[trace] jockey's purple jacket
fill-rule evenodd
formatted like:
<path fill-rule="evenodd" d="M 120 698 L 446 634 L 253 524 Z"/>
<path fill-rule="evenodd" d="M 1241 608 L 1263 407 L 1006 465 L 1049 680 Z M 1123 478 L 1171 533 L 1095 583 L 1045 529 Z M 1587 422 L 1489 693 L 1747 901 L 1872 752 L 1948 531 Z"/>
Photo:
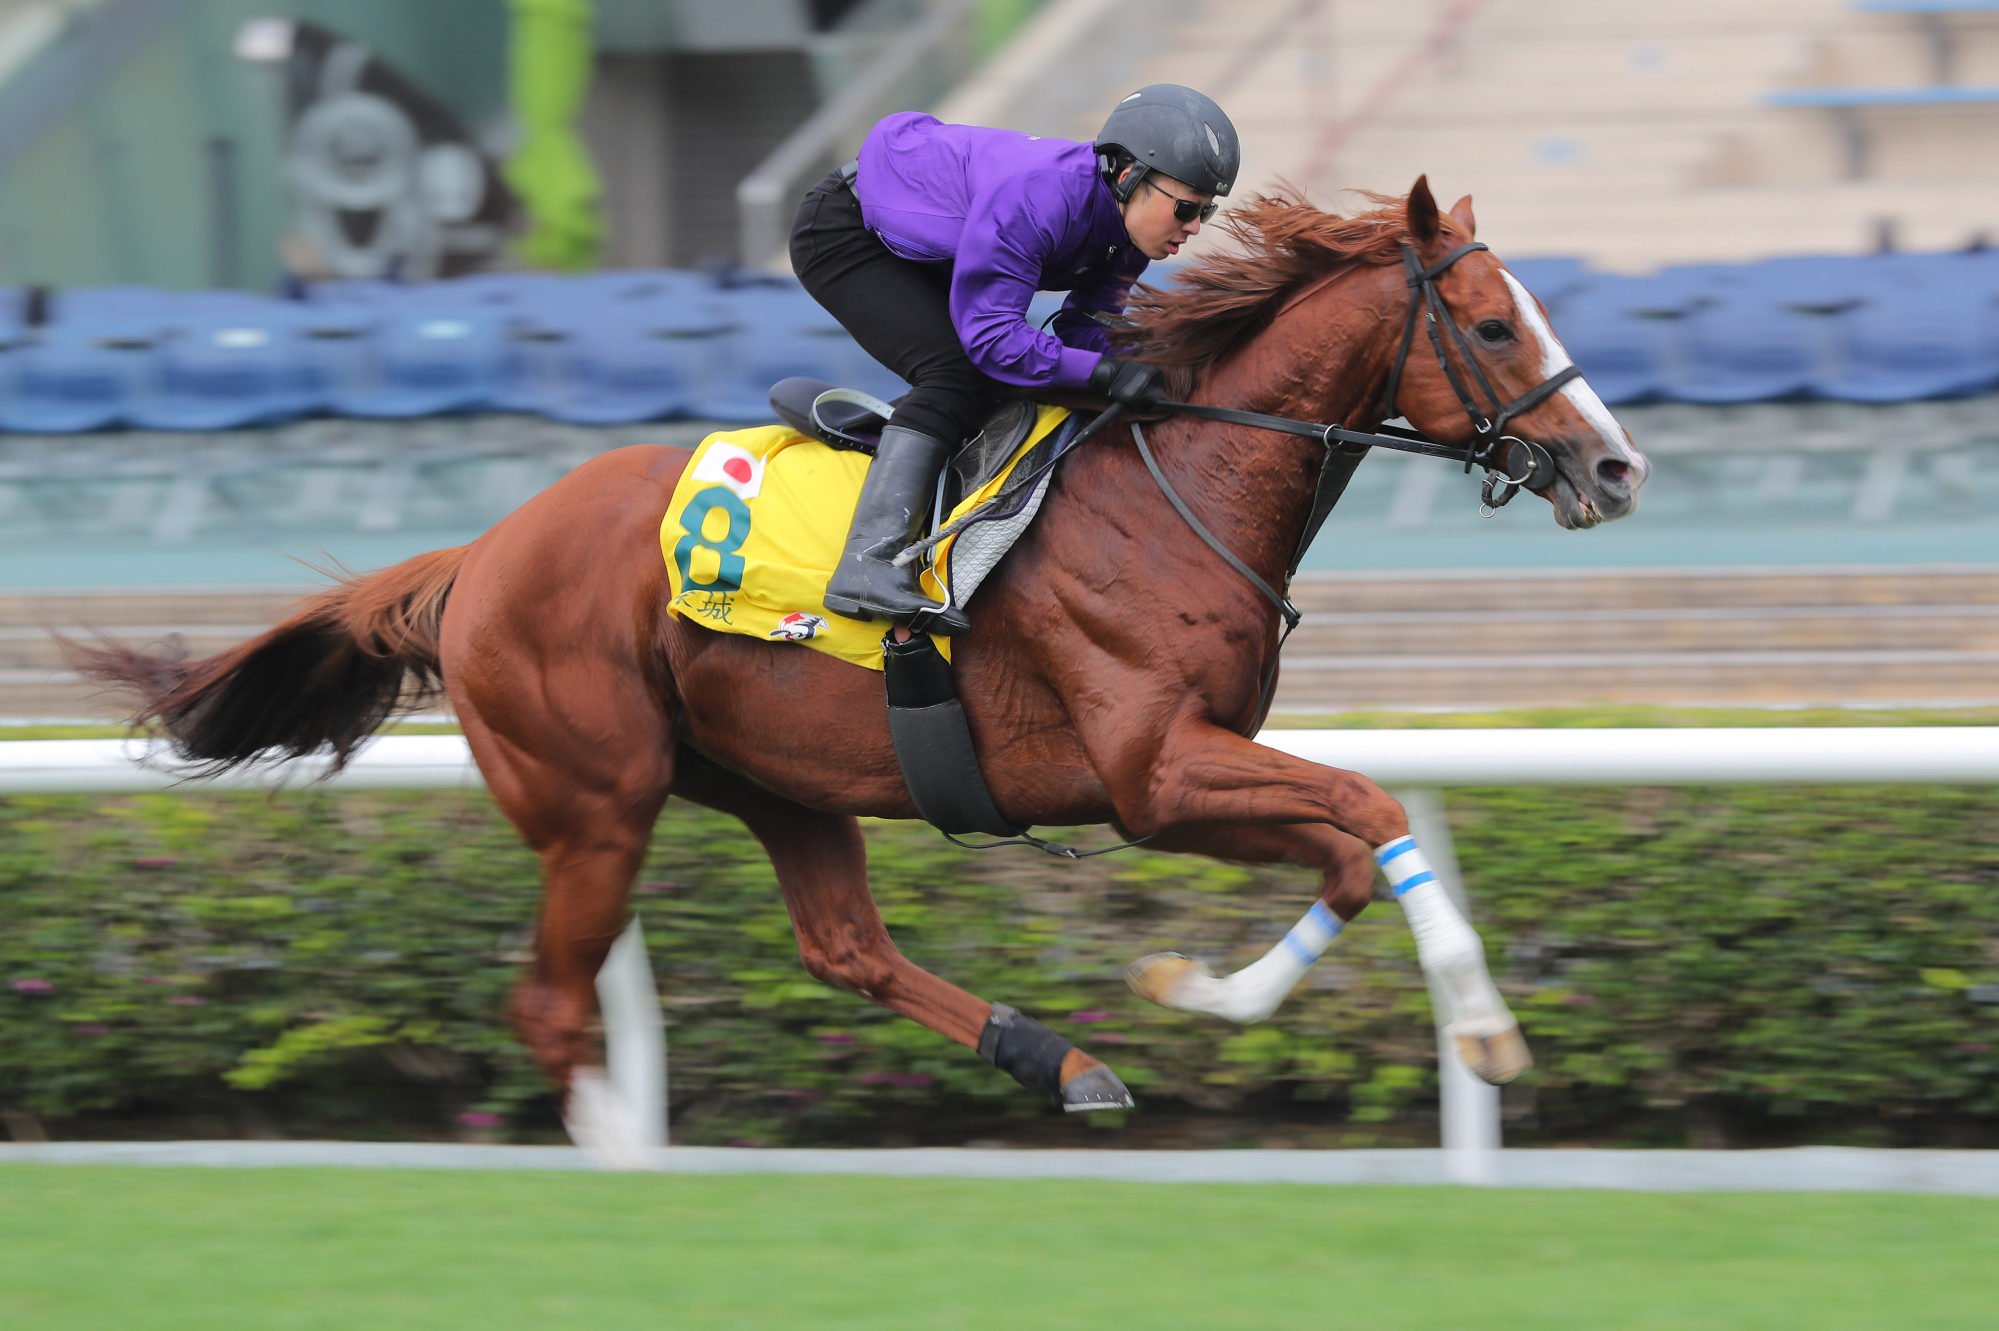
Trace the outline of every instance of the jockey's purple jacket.
<path fill-rule="evenodd" d="M 912 112 L 889 115 L 872 128 L 861 149 L 855 186 L 865 223 L 894 254 L 911 261 L 951 265 L 950 313 L 971 363 L 991 378 L 1020 387 L 1083 386 L 1109 346 L 1107 331 L 1088 314 L 1122 312 L 1129 287 L 1149 262 L 1131 243 L 1116 201 L 1100 177 L 1092 144 L 981 127 L 945 124 L 930 115 Z M 1035 329 L 1027 320 L 1029 303 L 1040 290 L 1072 292 L 1054 323 L 1061 337 Z"/>

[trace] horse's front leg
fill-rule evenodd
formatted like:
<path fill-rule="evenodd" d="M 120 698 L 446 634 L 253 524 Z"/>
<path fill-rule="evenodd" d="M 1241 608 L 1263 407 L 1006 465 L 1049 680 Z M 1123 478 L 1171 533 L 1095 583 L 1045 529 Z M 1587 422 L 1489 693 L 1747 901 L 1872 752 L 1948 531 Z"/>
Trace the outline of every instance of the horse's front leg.
<path fill-rule="evenodd" d="M 1317 900 L 1277 945 L 1250 966 L 1219 977 L 1206 963 L 1178 952 L 1154 953 L 1134 961 L 1126 970 L 1127 984 L 1142 997 L 1166 1007 L 1217 1016 L 1243 1025 L 1269 1017 L 1349 922 L 1368 906 L 1374 892 L 1375 864 L 1370 850 L 1356 839 L 1321 823 L 1272 827 L 1212 826 L 1173 829 L 1153 839 L 1154 848 L 1247 863 L 1287 863 L 1318 869 L 1322 879 Z"/>
<path fill-rule="evenodd" d="M 1140 835 L 1213 825 L 1328 824 L 1369 846 L 1410 922 L 1422 966 L 1445 1009 L 1445 1026 L 1466 1065 L 1485 1081 L 1510 1081 L 1532 1064 L 1516 1021 L 1490 978 L 1480 940 L 1446 893 L 1411 834 L 1403 807 L 1374 782 L 1357 773 L 1306 762 L 1209 724 L 1180 725 L 1145 753 L 1126 752 L 1104 766 L 1121 824 Z M 1281 982 L 1285 967 L 1273 962 L 1270 983 Z M 1298 941 L 1310 947 L 1318 938 L 1309 933 Z"/>

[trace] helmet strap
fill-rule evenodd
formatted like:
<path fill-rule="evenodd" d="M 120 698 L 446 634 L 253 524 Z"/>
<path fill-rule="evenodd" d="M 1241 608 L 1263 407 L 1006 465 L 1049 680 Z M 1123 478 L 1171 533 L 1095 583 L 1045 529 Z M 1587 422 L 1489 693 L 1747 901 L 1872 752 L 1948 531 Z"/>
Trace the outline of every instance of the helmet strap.
<path fill-rule="evenodd" d="M 1100 152 L 1101 172 L 1116 201 L 1122 204 L 1128 201 L 1151 169 L 1124 151 Z"/>

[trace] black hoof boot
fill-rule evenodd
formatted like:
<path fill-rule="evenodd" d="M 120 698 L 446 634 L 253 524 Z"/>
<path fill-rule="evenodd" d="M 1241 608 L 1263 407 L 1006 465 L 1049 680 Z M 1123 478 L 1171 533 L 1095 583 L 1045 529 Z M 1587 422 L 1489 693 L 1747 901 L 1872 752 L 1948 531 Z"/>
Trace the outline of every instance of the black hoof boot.
<path fill-rule="evenodd" d="M 832 612 L 854 619 L 882 618 L 903 625 L 922 614 L 921 631 L 949 635 L 967 632 L 971 623 L 960 607 L 945 607 L 927 597 L 919 587 L 914 564 L 896 567 L 893 557 L 915 539 L 922 526 L 928 501 L 951 448 L 942 441 L 893 424 L 885 429 L 866 477 L 840 563 L 828 583 L 823 603 Z"/>
<path fill-rule="evenodd" d="M 978 1046 L 979 1055 L 1012 1075 L 1024 1086 L 1045 1095 L 1068 1113 L 1131 1108 L 1134 1102 L 1127 1088 L 1107 1067 L 1097 1064 L 1062 1082 L 1061 1065 L 1075 1046 L 1052 1030 L 1002 1003 L 993 1005 Z"/>

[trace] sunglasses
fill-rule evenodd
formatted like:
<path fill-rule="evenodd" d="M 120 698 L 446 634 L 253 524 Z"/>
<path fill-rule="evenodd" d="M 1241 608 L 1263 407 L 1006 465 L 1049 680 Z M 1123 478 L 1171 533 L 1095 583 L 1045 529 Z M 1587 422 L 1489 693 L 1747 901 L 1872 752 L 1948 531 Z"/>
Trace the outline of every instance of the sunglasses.
<path fill-rule="evenodd" d="M 1174 201 L 1173 215 L 1178 223 L 1185 225 L 1198 220 L 1203 223 L 1209 222 L 1219 208 L 1219 201 L 1210 201 L 1204 204 L 1197 200 L 1182 198 L 1156 184 L 1148 177 L 1142 183 Z"/>

